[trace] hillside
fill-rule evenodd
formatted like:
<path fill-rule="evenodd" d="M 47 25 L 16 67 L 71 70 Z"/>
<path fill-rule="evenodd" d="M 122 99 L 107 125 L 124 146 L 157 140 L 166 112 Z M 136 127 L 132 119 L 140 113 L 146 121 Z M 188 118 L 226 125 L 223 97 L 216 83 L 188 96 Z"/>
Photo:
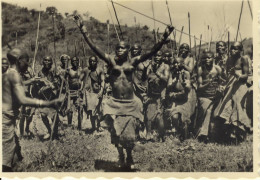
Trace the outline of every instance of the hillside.
<path fill-rule="evenodd" d="M 65 53 L 74 56 L 76 51 L 80 59 L 94 54 L 82 40 L 82 35 L 70 16 L 66 13 L 63 15 L 59 13 L 55 7 L 47 7 L 45 11 L 41 11 L 40 29 L 38 43 L 39 41 L 39 47 L 36 58 L 36 64 L 40 65 L 40 61 L 44 55 L 50 55 L 56 58 L 57 60 L 60 55 Z M 26 50 L 30 57 L 34 55 L 36 35 L 39 12 L 35 10 L 17 6 L 2 2 L 2 34 L 2 42 L 3 56 L 5 56 L 7 50 L 11 47 L 16 47 L 16 34 L 17 36 L 17 47 Z M 136 41 L 140 42 L 144 51 L 151 48 L 154 43 L 154 36 L 152 31 L 147 26 L 127 27 L 127 25 L 121 25 L 121 27 L 125 40 L 132 44 Z M 81 15 L 86 19 L 85 23 L 93 41 L 102 49 L 108 52 L 107 24 L 99 22 L 98 20 L 88 14 L 89 15 Z M 109 32 L 110 48 L 109 53 L 114 53 L 112 51 L 118 41 L 115 31 L 112 24 L 110 24 L 110 34 Z M 249 39 L 245 39 L 243 43 L 246 50 L 252 45 L 252 38 Z M 54 43 L 53 28 L 54 27 L 55 36 L 56 56 L 54 52 Z M 211 50 L 215 52 L 215 42 L 212 42 Z M 202 44 L 201 51 L 207 48 L 207 44 Z M 53 26 L 52 15 L 54 13 L 54 26 Z M 83 44 L 85 47 L 85 57 L 83 51 Z M 76 9 L 73 13 L 77 13 Z M 119 27 L 116 25 L 117 31 Z M 197 54 L 199 49 L 197 46 Z M 192 51 L 194 54 L 194 47 Z"/>

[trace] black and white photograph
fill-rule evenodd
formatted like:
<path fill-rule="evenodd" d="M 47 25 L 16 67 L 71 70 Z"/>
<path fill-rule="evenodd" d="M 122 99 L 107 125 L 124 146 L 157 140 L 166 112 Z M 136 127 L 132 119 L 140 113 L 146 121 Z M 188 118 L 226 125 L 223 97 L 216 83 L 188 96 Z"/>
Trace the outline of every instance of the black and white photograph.
<path fill-rule="evenodd" d="M 254 35 L 253 24 L 255 16 L 255 0 L 245 0 L 190 0 L 186 1 L 168 0 L 102 0 L 98 1 L 90 0 L 63 1 L 59 0 L 48 1 L 40 0 L 1 0 L 2 22 L 2 119 L 2 173 L 35 172 L 124 172 L 136 174 L 142 172 L 242 172 L 253 173 L 256 166 L 254 148 L 253 127 L 257 126 L 257 119 L 253 125 L 253 47 Z"/>

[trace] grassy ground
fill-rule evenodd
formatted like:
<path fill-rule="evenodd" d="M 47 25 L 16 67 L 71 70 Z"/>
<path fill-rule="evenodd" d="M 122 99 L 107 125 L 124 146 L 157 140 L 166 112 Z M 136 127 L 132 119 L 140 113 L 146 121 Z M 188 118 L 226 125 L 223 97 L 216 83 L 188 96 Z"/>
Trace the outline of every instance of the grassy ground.
<path fill-rule="evenodd" d="M 181 143 L 177 138 L 171 135 L 167 137 L 165 143 L 157 142 L 137 143 L 133 151 L 133 156 L 136 168 L 132 171 L 145 172 L 245 172 L 249 172 L 253 171 L 253 160 L 252 135 L 244 142 L 238 145 L 233 145 L 229 146 L 210 143 L 206 144 L 198 142 L 196 139 L 190 139 Z M 90 122 L 86 118 L 83 122 L 83 127 L 87 133 L 82 131 L 80 132 L 75 128 L 65 126 L 65 120 L 63 118 L 64 126 L 60 127 L 59 133 L 63 134 L 59 140 L 54 140 L 51 145 L 50 153 L 47 156 L 49 141 L 42 142 L 40 138 L 24 139 L 20 141 L 24 158 L 17 166 L 17 171 L 28 172 L 42 171 L 61 172 L 94 172 L 98 171 L 109 172 L 125 171 L 127 170 L 117 168 L 116 163 L 118 159 L 118 154 L 116 149 L 110 142 L 110 135 L 106 130 L 100 133 L 89 134 L 87 130 L 90 128 Z M 35 116 L 32 124 L 37 126 L 39 138 L 44 133 L 44 129 L 38 116 Z M 76 119 L 74 115 L 74 124 L 76 127 Z"/>

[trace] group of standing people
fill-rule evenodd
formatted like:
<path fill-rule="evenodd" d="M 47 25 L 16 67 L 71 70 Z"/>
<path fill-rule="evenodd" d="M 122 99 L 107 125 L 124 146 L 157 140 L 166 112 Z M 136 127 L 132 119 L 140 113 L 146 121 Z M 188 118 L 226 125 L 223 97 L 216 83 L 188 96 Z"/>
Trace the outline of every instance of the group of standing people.
<path fill-rule="evenodd" d="M 227 45 L 222 40 L 216 43 L 216 56 L 213 52 L 205 50 L 197 62 L 191 54 L 191 50 L 188 44 L 182 43 L 176 53 L 169 49 L 162 53 L 161 48 L 166 44 L 169 36 L 174 29 L 171 25 L 167 27 L 161 39 L 147 53 L 143 53 L 140 44 L 136 43 L 130 48 L 129 44 L 121 40 L 116 46 L 115 55 L 106 54 L 93 43 L 87 30 L 79 17 L 75 15 L 74 19 L 88 45 L 96 55 L 89 58 L 87 67 L 83 68 L 79 65 L 80 60 L 76 56 L 72 58 L 65 54 L 60 57 L 61 65 L 54 70 L 52 69 L 53 59 L 49 56 L 44 57 L 42 63 L 43 67 L 36 76 L 32 69 L 28 68 L 29 58 L 27 54 L 18 49 L 12 49 L 7 54 L 7 59 L 2 59 L 3 100 L 3 171 L 9 171 L 15 161 L 15 152 L 22 158 L 19 148 L 18 140 L 14 132 L 15 121 L 20 113 L 20 135 L 30 134 L 29 125 L 36 110 L 39 111 L 48 132 L 44 135 L 43 139 L 58 138 L 59 115 L 67 116 L 68 126 L 72 126 L 73 108 L 77 110 L 78 118 L 77 129 L 82 130 L 83 110 L 91 120 L 92 132 L 102 130 L 100 123 L 102 121 L 106 122 L 106 126 L 111 134 L 111 141 L 117 148 L 119 155 L 119 166 L 131 167 L 134 163 L 132 153 L 136 140 L 140 139 L 139 131 L 146 130 L 146 141 L 164 141 L 168 133 L 175 133 L 181 141 L 189 138 L 191 134 L 200 140 L 206 142 L 210 141 L 217 142 L 229 141 L 231 139 L 244 140 L 247 134 L 252 132 L 252 77 L 252 62 L 248 56 L 242 56 L 243 47 L 240 42 L 235 42 L 230 49 L 230 53 L 227 53 Z M 52 129 L 48 120 L 52 118 Z M 99 64 L 99 59 L 104 62 Z M 63 94 L 67 98 L 61 98 Z"/>

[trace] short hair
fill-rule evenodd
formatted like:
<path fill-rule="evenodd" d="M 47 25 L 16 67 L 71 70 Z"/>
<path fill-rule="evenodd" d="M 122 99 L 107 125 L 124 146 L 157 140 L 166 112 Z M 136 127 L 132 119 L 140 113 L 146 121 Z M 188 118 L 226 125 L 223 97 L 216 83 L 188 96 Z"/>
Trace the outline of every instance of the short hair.
<path fill-rule="evenodd" d="M 243 46 L 241 42 L 234 42 L 234 44 L 230 46 L 232 47 L 229 49 L 233 49 L 234 47 L 238 47 L 240 51 L 243 51 Z"/>
<path fill-rule="evenodd" d="M 7 54 L 7 57 L 11 65 L 16 63 L 18 61 L 22 59 L 27 59 L 25 60 L 29 61 L 29 56 L 26 52 L 22 52 L 20 49 L 16 48 L 9 50 Z"/>
<path fill-rule="evenodd" d="M 189 50 L 190 50 L 190 48 L 188 44 L 186 43 L 182 43 L 184 44 L 181 44 L 179 49 L 181 49 L 185 48 Z"/>
<path fill-rule="evenodd" d="M 89 60 L 93 58 L 95 58 L 96 61 L 98 61 L 98 60 L 97 56 L 93 55 L 89 57 Z"/>
<path fill-rule="evenodd" d="M 53 60 L 51 56 L 46 56 L 43 58 L 43 62 L 45 59 L 51 60 L 51 63 L 53 63 Z"/>
<path fill-rule="evenodd" d="M 68 58 L 70 57 L 66 54 L 62 54 L 60 57 L 60 61 L 61 60 L 64 58 L 70 59 Z"/>
<path fill-rule="evenodd" d="M 125 48 L 128 49 L 130 48 L 129 44 L 125 41 L 121 41 L 117 44 L 116 45 L 116 50 L 120 45 L 124 44 Z"/>
<path fill-rule="evenodd" d="M 211 51 L 207 51 L 203 53 L 201 59 L 203 59 L 201 60 L 206 59 L 210 54 L 213 59 L 214 57 L 214 53 Z"/>
<path fill-rule="evenodd" d="M 223 41 L 219 41 L 216 43 L 216 47 L 220 46 L 222 44 L 225 48 L 227 46 L 225 42 Z"/>
<path fill-rule="evenodd" d="M 72 59 L 72 61 L 75 60 L 79 61 L 79 58 L 76 56 L 75 55 Z"/>

